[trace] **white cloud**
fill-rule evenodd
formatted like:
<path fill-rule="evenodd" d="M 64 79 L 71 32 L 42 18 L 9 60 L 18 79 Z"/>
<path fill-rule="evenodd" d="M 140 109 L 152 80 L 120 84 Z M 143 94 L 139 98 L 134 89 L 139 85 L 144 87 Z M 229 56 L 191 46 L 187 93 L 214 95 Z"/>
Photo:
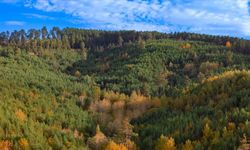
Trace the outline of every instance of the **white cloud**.
<path fill-rule="evenodd" d="M 55 18 L 48 16 L 34 13 L 23 13 L 24 16 L 30 18 L 44 19 L 55 20 Z"/>
<path fill-rule="evenodd" d="M 5 24 L 11 26 L 21 26 L 25 25 L 25 22 L 19 21 L 6 21 Z"/>
<path fill-rule="evenodd" d="M 148 1 L 142 0 L 90 0 L 35 0 L 28 5 L 40 10 L 51 12 L 62 12 L 74 16 L 79 22 L 91 24 L 97 28 L 120 29 L 152 30 L 164 31 L 167 32 L 177 30 L 187 30 L 191 32 L 197 32 L 217 34 L 227 34 L 245 36 L 250 35 L 250 21 L 248 4 L 248 0 L 164 0 L 166 1 L 152 0 Z"/>

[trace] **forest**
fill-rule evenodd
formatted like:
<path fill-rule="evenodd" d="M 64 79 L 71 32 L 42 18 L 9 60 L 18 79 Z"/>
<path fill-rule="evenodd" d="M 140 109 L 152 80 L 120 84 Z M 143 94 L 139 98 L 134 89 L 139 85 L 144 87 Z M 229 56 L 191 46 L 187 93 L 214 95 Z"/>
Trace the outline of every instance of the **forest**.
<path fill-rule="evenodd" d="M 209 35 L 183 32 L 177 33 L 163 33 L 157 32 L 89 30 L 73 28 L 62 28 L 54 27 L 50 30 L 44 27 L 40 29 L 0 32 L 0 150 L 7 150 L 144 150 L 249 150 L 250 144 L 250 41 L 234 37 Z"/>

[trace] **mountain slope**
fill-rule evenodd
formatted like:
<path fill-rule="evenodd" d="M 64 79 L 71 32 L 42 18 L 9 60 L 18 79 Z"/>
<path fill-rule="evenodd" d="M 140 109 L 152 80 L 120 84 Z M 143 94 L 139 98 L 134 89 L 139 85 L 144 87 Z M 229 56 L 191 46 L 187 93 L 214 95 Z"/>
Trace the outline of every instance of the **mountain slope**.
<path fill-rule="evenodd" d="M 1 54 L 0 59 L 0 76 L 1 80 L 0 83 L 0 127 L 1 125 L 0 136 L 2 143 L 8 141 L 12 148 L 16 149 L 21 148 L 25 149 L 29 148 L 34 149 L 48 149 L 52 147 L 54 149 L 77 149 L 86 147 L 82 141 L 85 135 L 88 135 L 92 120 L 87 112 L 85 112 L 80 108 L 76 104 L 80 93 L 88 90 L 88 87 L 76 82 L 77 80 L 75 77 L 69 76 L 57 70 L 50 64 L 52 60 L 45 57 L 38 57 L 30 53 L 30 54 L 23 52 L 14 54 L 10 51 L 0 50 Z"/>
<path fill-rule="evenodd" d="M 168 100 L 168 105 L 166 106 L 148 113 L 142 117 L 134 120 L 135 130 L 139 133 L 138 142 L 143 149 L 153 148 L 154 142 L 162 134 L 173 137 L 178 145 L 180 146 L 190 139 L 195 149 L 205 149 L 209 148 L 214 149 L 233 149 L 238 148 L 235 146 L 239 144 L 240 139 L 245 133 L 248 137 L 250 134 L 249 129 L 250 125 L 248 121 L 250 117 L 250 104 L 249 100 L 250 96 L 250 71 L 229 71 L 219 75 L 208 78 L 204 82 L 193 89 L 184 96 L 174 100 Z"/>

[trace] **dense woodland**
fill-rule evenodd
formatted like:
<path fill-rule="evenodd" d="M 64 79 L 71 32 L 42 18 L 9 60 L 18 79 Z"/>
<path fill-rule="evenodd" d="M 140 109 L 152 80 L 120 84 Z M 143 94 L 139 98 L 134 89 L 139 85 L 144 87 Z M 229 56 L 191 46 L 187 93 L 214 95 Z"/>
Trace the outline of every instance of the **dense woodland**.
<path fill-rule="evenodd" d="M 50 149 L 55 150 L 73 149 L 112 150 L 202 150 L 208 149 L 229 150 L 246 150 L 250 148 L 250 62 L 250 41 L 232 37 L 205 35 L 190 33 L 170 33 L 126 31 L 106 31 L 88 30 L 68 28 L 62 29 L 55 27 L 49 32 L 44 26 L 41 30 L 32 29 L 27 31 L 23 30 L 10 32 L 1 32 L 0 38 L 0 149 L 7 150 L 15 149 L 28 150 Z"/>
<path fill-rule="evenodd" d="M 224 45 L 228 41 L 230 41 L 233 47 L 234 52 L 249 53 L 250 41 L 242 39 L 225 36 L 217 36 L 201 34 L 189 33 L 174 33 L 166 34 L 168 33 L 150 32 L 122 31 L 112 31 L 90 30 L 85 30 L 81 29 L 69 28 L 61 29 L 57 27 L 53 27 L 50 31 L 45 27 L 41 29 L 31 29 L 26 32 L 24 29 L 17 31 L 10 32 L 8 31 L 0 33 L 0 44 L 3 46 L 12 46 L 16 48 L 24 49 L 28 51 L 35 51 L 46 49 L 74 49 L 84 51 L 88 50 L 99 51 L 103 51 L 108 48 L 117 47 L 121 47 L 127 43 L 141 42 L 146 40 L 171 39 L 179 40 L 179 41 L 183 40 L 200 41 L 207 42 L 219 45 Z"/>

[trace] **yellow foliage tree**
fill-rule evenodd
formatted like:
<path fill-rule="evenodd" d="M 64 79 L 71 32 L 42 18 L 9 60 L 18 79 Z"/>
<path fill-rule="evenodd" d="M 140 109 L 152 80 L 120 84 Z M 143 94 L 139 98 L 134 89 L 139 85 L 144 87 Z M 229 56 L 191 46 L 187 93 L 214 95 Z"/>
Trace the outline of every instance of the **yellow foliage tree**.
<path fill-rule="evenodd" d="M 129 139 L 127 140 L 126 141 L 124 144 L 127 148 L 127 149 L 132 150 L 138 150 L 139 149 L 135 143 Z"/>
<path fill-rule="evenodd" d="M 170 137 L 166 137 L 162 135 L 161 136 L 157 142 L 156 145 L 155 150 L 174 150 L 178 149 L 176 148 L 174 139 L 172 137 L 168 138 Z"/>
<path fill-rule="evenodd" d="M 18 109 L 15 113 L 16 117 L 21 121 L 23 122 L 26 121 L 27 117 L 25 113 L 20 109 Z"/>
<path fill-rule="evenodd" d="M 18 143 L 20 147 L 20 149 L 25 150 L 29 149 L 29 145 L 28 141 L 24 138 L 21 138 L 18 142 Z"/>
<path fill-rule="evenodd" d="M 186 43 L 182 45 L 181 48 L 186 49 L 190 49 L 191 48 L 191 44 L 190 43 Z"/>
<path fill-rule="evenodd" d="M 182 150 L 193 150 L 194 148 L 190 140 L 187 140 L 184 145 L 183 144 Z"/>
<path fill-rule="evenodd" d="M 236 126 L 234 122 L 229 122 L 228 125 L 228 130 L 230 131 L 234 131 L 236 128 Z"/>
<path fill-rule="evenodd" d="M 210 136 L 212 133 L 212 131 L 208 124 L 209 123 L 206 123 L 203 129 L 203 134 L 204 138 L 206 138 L 210 137 Z"/>
<path fill-rule="evenodd" d="M 128 150 L 124 145 L 120 144 L 116 144 L 115 142 L 111 141 L 107 144 L 107 145 L 105 149 L 106 150 Z"/>
<path fill-rule="evenodd" d="M 80 71 L 77 70 L 74 74 L 75 76 L 79 78 L 81 75 Z"/>
<path fill-rule="evenodd" d="M 98 86 L 94 86 L 92 90 L 92 96 L 94 100 L 99 100 L 101 95 L 101 90 Z"/>

